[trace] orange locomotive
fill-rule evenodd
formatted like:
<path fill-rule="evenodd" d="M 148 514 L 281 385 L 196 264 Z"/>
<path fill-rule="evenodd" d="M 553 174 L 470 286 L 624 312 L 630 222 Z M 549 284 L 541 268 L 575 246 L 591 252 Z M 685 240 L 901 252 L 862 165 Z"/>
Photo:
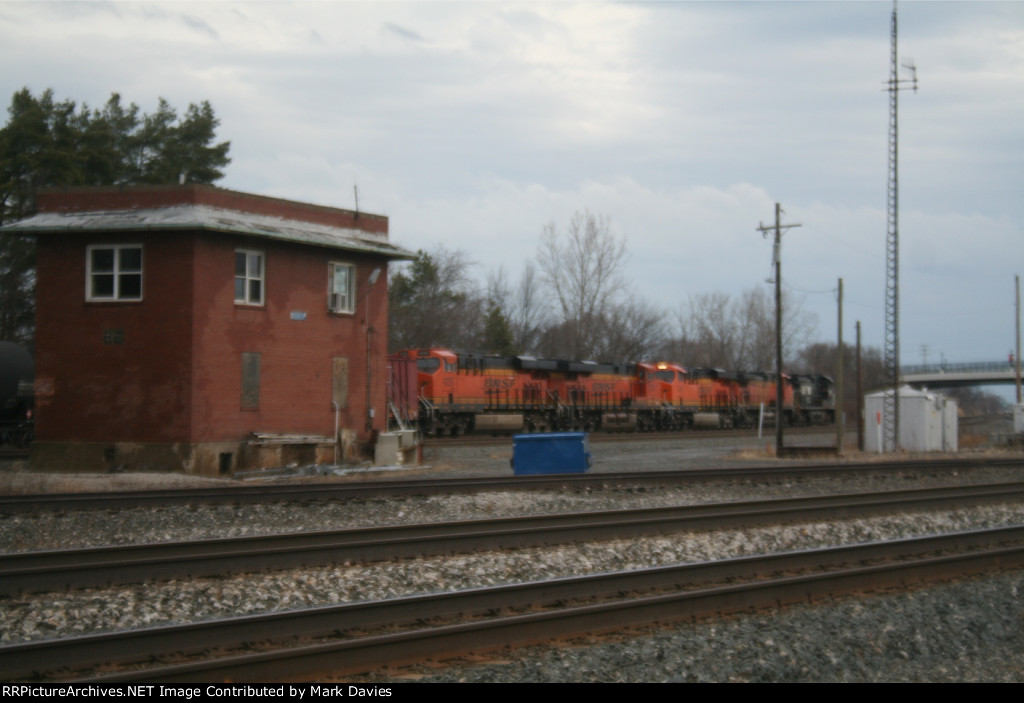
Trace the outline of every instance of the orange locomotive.
<path fill-rule="evenodd" d="M 775 411 L 775 377 L 767 374 L 732 374 L 719 369 L 686 369 L 669 362 L 617 364 L 540 359 L 528 356 L 507 357 L 461 354 L 444 349 L 405 350 L 390 357 L 394 377 L 408 380 L 392 384 L 392 413 L 419 425 L 425 435 L 456 435 L 469 432 L 535 432 L 568 430 L 653 431 L 703 427 L 747 426 L 755 422 L 760 405 Z M 825 421 L 831 410 L 813 416 L 795 402 L 792 380 L 784 385 L 783 415 L 785 423 Z M 831 398 L 831 379 L 821 385 Z M 411 376 L 416 378 L 414 391 L 409 391 Z M 405 389 L 400 395 L 394 392 L 400 385 Z"/>

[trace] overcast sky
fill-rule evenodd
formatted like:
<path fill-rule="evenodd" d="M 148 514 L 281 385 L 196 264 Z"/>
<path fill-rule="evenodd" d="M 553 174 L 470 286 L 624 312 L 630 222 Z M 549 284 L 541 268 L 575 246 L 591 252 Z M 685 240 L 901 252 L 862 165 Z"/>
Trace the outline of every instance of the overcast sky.
<path fill-rule="evenodd" d="M 861 319 L 865 345 L 883 346 L 887 163 L 891 2 L 672 2 L 638 3 L 502 2 L 167 2 L 0 2 L 0 100 L 23 88 L 100 107 L 113 92 L 151 112 L 161 95 L 181 111 L 191 102 L 209 100 L 221 121 L 218 136 L 231 142 L 232 162 L 219 186 L 352 209 L 357 182 L 360 209 L 390 216 L 391 240 L 412 250 L 446 246 L 464 250 L 481 278 L 501 264 L 513 280 L 536 250 L 545 223 L 564 228 L 576 210 L 607 216 L 629 247 L 628 274 L 638 295 L 670 312 L 680 308 L 691 295 L 716 292 L 734 294 L 768 284 L 772 248 L 756 228 L 773 222 L 775 201 L 785 209 L 784 222 L 803 224 L 783 237 L 783 281 L 819 319 L 818 339 L 835 340 L 835 282 L 844 278 L 846 340 Z M 1014 344 L 1014 278 L 1024 267 L 1024 2 L 905 2 L 899 5 L 899 56 L 917 64 L 920 91 L 900 93 L 901 341 L 903 363 L 931 362 L 1005 359 Z"/>

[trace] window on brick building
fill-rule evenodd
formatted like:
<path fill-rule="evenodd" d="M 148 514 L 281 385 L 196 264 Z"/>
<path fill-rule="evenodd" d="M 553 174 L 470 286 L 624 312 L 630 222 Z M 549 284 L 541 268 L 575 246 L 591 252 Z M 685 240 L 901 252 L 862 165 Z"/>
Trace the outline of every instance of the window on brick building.
<path fill-rule="evenodd" d="M 328 307 L 331 312 L 342 313 L 353 313 L 355 308 L 355 265 L 340 263 L 330 263 L 329 268 L 328 295 Z"/>
<path fill-rule="evenodd" d="M 91 301 L 137 301 L 142 299 L 142 245 L 95 245 L 87 247 L 87 267 L 86 298 Z"/>
<path fill-rule="evenodd" d="M 263 252 L 247 250 L 235 250 L 235 304 L 262 305 L 264 301 L 264 256 Z"/>

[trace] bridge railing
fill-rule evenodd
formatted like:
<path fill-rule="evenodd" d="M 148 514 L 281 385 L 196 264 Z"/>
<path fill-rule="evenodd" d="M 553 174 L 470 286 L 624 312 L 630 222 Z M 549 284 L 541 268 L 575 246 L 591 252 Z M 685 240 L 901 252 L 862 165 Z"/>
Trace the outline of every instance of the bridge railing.
<path fill-rule="evenodd" d="M 955 373 L 982 373 L 1005 372 L 1013 371 L 1016 367 L 1007 360 L 995 362 L 944 363 L 924 365 L 911 365 L 901 367 L 901 376 L 932 374 Z"/>

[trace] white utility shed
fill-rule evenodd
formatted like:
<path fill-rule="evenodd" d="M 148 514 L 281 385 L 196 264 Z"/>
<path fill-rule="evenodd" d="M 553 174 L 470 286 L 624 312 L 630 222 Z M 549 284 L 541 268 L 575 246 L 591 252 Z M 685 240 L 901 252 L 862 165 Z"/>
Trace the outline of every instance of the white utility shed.
<path fill-rule="evenodd" d="M 904 385 L 900 390 L 900 416 L 899 420 L 900 448 L 906 451 L 958 451 L 958 419 L 956 402 L 939 394 L 917 390 Z M 865 396 L 865 450 L 872 452 L 880 452 L 884 430 L 884 395 L 892 391 L 879 391 Z M 894 447 L 886 446 L 884 451 L 892 451 Z"/>

